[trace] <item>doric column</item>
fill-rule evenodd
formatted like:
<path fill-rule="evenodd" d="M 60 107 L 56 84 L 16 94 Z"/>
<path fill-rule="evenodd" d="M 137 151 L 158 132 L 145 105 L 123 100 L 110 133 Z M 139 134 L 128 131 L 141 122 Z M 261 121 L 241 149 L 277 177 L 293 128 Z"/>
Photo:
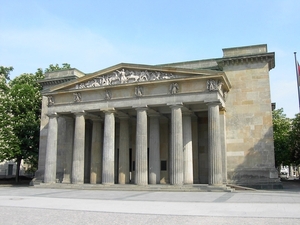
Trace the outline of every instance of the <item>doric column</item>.
<path fill-rule="evenodd" d="M 191 113 L 184 113 L 183 116 L 183 163 L 184 167 L 183 172 L 184 170 L 184 176 L 183 176 L 185 185 L 186 184 L 193 184 L 193 153 L 192 134 L 191 115 Z"/>
<path fill-rule="evenodd" d="M 103 148 L 103 161 L 102 166 L 103 164 L 102 173 L 102 184 L 114 184 L 114 169 L 115 141 L 115 118 L 114 111 L 112 110 L 108 110 L 106 111 L 105 112 L 104 131 Z"/>
<path fill-rule="evenodd" d="M 64 174 L 62 183 L 71 183 L 71 175 L 72 167 L 73 149 L 73 145 L 74 141 L 73 137 L 74 133 L 74 119 L 70 117 L 64 117 L 66 123 L 65 126 L 65 140 L 64 162 Z"/>
<path fill-rule="evenodd" d="M 140 185 L 146 185 L 148 184 L 148 180 L 147 157 L 147 111 L 146 113 L 147 108 L 145 107 L 141 107 L 143 108 L 136 108 L 137 112 L 137 116 L 136 135 L 136 151 L 135 172 L 135 184 Z"/>
<path fill-rule="evenodd" d="M 100 119 L 92 118 L 93 125 L 92 132 L 91 156 L 90 180 L 91 185 L 92 184 L 97 184 L 101 183 L 102 173 L 102 151 L 103 143 L 102 120 Z"/>
<path fill-rule="evenodd" d="M 84 111 L 80 112 L 74 112 L 75 118 L 75 124 L 74 139 L 73 154 L 72 175 L 72 183 L 75 184 L 83 184 L 84 182 L 84 163 L 85 133 L 85 122 Z"/>
<path fill-rule="evenodd" d="M 119 176 L 118 178 L 119 184 L 124 184 L 129 183 L 129 117 L 122 116 L 124 117 L 120 117 L 120 127 L 119 146 Z"/>
<path fill-rule="evenodd" d="M 91 121 L 87 120 L 86 119 L 85 128 L 85 140 L 84 157 L 84 183 L 90 183 L 90 178 L 91 160 L 91 154 L 92 130 L 92 125 Z"/>
<path fill-rule="evenodd" d="M 45 166 L 44 183 L 55 183 L 56 181 L 56 176 L 57 146 L 57 133 L 58 135 L 57 117 L 58 117 L 56 113 L 48 115 L 49 119 L 48 127 L 47 142 L 46 151 Z"/>
<path fill-rule="evenodd" d="M 222 173 L 223 183 L 226 184 L 227 182 L 227 159 L 226 142 L 226 113 L 225 109 L 222 109 L 220 112 L 220 139 L 221 149 L 222 167 Z"/>
<path fill-rule="evenodd" d="M 159 115 L 149 115 L 150 119 L 150 124 L 149 145 L 149 183 L 152 184 L 159 184 L 160 182 L 160 170 L 161 172 L 160 163 L 160 132 Z"/>
<path fill-rule="evenodd" d="M 222 183 L 222 166 L 221 153 L 220 132 L 220 128 L 219 107 L 219 103 L 209 103 L 208 106 L 208 160 L 209 165 L 208 176 L 208 183 L 211 185 L 221 185 Z"/>
<path fill-rule="evenodd" d="M 171 105 L 171 140 L 170 161 L 170 184 L 177 185 L 182 185 L 183 183 L 183 143 L 182 122 L 182 112 L 181 108 L 182 106 L 181 104 L 177 104 L 175 105 Z"/>

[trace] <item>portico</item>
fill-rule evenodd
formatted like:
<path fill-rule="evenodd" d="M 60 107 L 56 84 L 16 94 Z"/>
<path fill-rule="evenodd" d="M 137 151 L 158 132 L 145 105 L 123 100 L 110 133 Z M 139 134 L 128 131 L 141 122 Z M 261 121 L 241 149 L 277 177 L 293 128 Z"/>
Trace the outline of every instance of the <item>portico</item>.
<path fill-rule="evenodd" d="M 208 118 L 213 118 L 208 121 L 209 132 L 206 134 L 212 144 L 208 145 L 208 152 L 217 152 L 221 144 L 219 125 L 214 125 L 219 123 L 218 116 L 220 107 L 225 108 L 224 93 L 229 91 L 230 85 L 224 73 L 220 72 L 214 73 L 215 79 L 209 79 L 208 75 L 199 74 L 195 75 L 185 75 L 183 71 L 177 74 L 153 71 L 148 69 L 132 70 L 130 74 L 139 74 L 141 81 L 141 74 L 151 73 L 162 73 L 167 78 L 149 81 L 149 74 L 147 80 L 138 82 L 132 81 L 125 84 L 117 83 L 113 85 L 104 85 L 97 87 L 86 87 L 80 89 L 80 85 L 90 83 L 91 79 L 75 84 L 75 88 L 57 91 L 57 95 L 51 95 L 51 103 L 48 99 L 47 115 L 49 119 L 47 139 L 49 143 L 47 150 L 48 154 L 55 154 L 55 148 L 66 151 L 56 144 L 55 138 L 63 137 L 67 143 L 73 143 L 72 154 L 63 154 L 65 165 L 72 165 L 70 180 L 63 179 L 64 183 L 83 184 L 86 180 L 93 184 L 124 184 L 133 183 L 137 185 L 168 183 L 175 185 L 194 184 L 194 173 L 198 174 L 199 164 L 194 165 L 193 157 L 199 149 L 193 149 L 193 136 L 197 138 L 199 134 L 196 129 L 192 130 L 192 117 L 197 127 L 198 116 L 196 112 L 206 112 Z M 209 171 L 209 183 L 213 185 L 222 185 L 222 171 L 213 168 L 219 168 L 222 161 L 218 154 L 213 154 L 208 168 L 203 168 Z M 51 162 L 46 159 L 44 183 L 50 183 L 57 182 L 56 173 L 57 168 L 54 157 Z M 58 117 L 70 125 L 64 126 L 65 130 L 60 129 L 56 121 Z M 120 65 L 112 71 L 128 71 L 131 65 Z M 68 176 L 64 172 L 70 173 L 68 168 L 62 171 L 64 177 Z M 70 135 L 53 135 L 60 132 Z M 92 126 L 84 126 L 87 120 Z M 195 177 L 195 182 L 199 182 L 199 177 Z M 90 133 L 91 137 L 86 139 L 86 135 Z M 83 159 L 89 155 L 89 161 Z M 168 134 L 161 134 L 164 129 Z M 59 96 L 65 96 L 61 101 Z M 211 111 L 211 105 L 216 106 Z M 196 85 L 188 82 L 198 83 Z M 72 99 L 73 103 L 68 102 Z M 86 129 L 90 129 L 89 133 Z"/>
<path fill-rule="evenodd" d="M 265 134 L 260 124 L 256 125 L 259 117 L 268 122 L 269 114 L 265 115 L 267 111 L 257 111 L 259 103 L 245 113 L 245 109 L 236 107 L 243 101 L 239 100 L 240 83 L 235 83 L 235 90 L 230 83 L 239 79 L 240 73 L 235 74 L 232 65 L 249 64 L 257 66 L 266 65 L 272 67 L 273 54 L 263 53 L 265 46 L 255 46 L 253 56 L 234 57 L 236 49 L 225 51 L 227 58 L 156 66 L 129 64 L 120 64 L 89 74 L 84 74 L 76 69 L 47 73 L 45 79 L 40 81 L 43 87 L 43 93 L 39 165 L 36 175 L 45 184 L 62 183 L 79 185 L 84 183 L 109 185 L 120 184 L 133 184 L 139 186 L 166 184 L 177 186 L 196 184 L 208 184 L 214 186 L 219 186 L 230 182 L 234 183 L 245 182 L 244 178 L 252 171 L 257 171 L 258 177 L 274 182 L 276 178 L 273 174 L 273 161 L 261 163 L 262 168 L 248 167 L 249 163 L 243 164 L 242 159 L 246 160 L 245 155 L 257 143 L 256 136 L 244 146 L 238 144 L 247 137 L 248 125 L 252 129 L 260 129 L 259 138 L 264 138 L 261 134 Z M 272 145 L 269 150 L 258 154 L 272 154 Z M 242 121 L 249 124 L 244 127 L 238 123 Z M 254 160 L 265 159 L 256 154 Z M 246 97 L 257 96 L 250 92 Z M 245 66 L 247 77 L 250 70 Z M 242 67 L 238 67 L 237 71 L 244 71 Z M 248 119 L 250 111 L 252 120 Z M 231 97 L 232 90 L 236 91 Z M 254 83 L 248 87 L 255 87 Z M 254 102 L 249 100 L 244 103 Z M 247 144 L 253 143 L 252 147 Z"/>

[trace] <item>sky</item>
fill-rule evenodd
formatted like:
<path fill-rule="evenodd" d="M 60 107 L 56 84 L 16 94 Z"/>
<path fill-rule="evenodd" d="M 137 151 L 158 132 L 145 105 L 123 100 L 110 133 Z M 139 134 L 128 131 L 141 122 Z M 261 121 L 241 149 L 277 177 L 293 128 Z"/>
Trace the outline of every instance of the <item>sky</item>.
<path fill-rule="evenodd" d="M 275 52 L 275 68 L 270 71 L 271 101 L 276 103 L 276 109 L 282 108 L 287 117 L 292 118 L 299 112 L 298 96 L 294 52 L 298 52 L 300 62 L 300 0 L 225 0 L 112 0 L 53 0 L 49 1 L 35 0 L 0 0 L 0 66 L 13 66 L 14 70 L 11 74 L 11 79 L 23 73 L 35 73 L 39 67 L 45 69 L 51 64 L 70 63 L 72 68 L 76 68 L 85 73 L 91 73 L 121 63 L 150 64 L 150 65 L 215 58 L 220 58 L 224 55 L 221 49 L 225 48 L 263 44 L 268 44 L 268 52 Z"/>

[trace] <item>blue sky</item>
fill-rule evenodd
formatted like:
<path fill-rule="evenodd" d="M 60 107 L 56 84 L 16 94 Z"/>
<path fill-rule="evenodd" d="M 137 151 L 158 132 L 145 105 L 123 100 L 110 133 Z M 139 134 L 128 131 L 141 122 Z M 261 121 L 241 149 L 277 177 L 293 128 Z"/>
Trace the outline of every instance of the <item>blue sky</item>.
<path fill-rule="evenodd" d="M 288 117 L 292 118 L 295 114 L 299 112 L 297 86 L 294 59 L 294 52 L 298 52 L 300 62 L 300 0 L 245 0 L 241 1 L 233 0 L 181 0 L 135 0 L 111 0 L 107 1 L 87 0 L 53 0 L 49 1 L 35 0 L 0 0 L 0 64 L 4 66 L 13 66 L 14 70 L 11 74 L 11 79 L 23 73 L 33 73 L 39 68 L 45 68 L 52 64 L 68 63 L 87 74 L 122 62 L 144 64 L 156 64 L 222 57 L 222 48 L 261 44 L 268 44 L 268 52 L 275 52 L 276 66 L 270 72 L 271 94 L 272 102 L 276 102 L 278 108 L 283 108 Z"/>

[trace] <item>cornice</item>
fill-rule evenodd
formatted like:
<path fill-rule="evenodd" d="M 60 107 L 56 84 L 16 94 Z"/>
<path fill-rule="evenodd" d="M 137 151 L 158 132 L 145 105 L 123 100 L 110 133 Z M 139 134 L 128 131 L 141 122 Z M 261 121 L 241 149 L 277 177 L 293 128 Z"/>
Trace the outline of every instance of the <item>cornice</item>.
<path fill-rule="evenodd" d="M 36 81 L 41 84 L 43 88 L 46 86 L 58 85 L 59 84 L 67 82 L 71 80 L 73 80 L 77 78 L 76 76 L 66 76 L 68 77 L 53 78 L 47 79 L 43 79 Z"/>
<path fill-rule="evenodd" d="M 273 52 L 271 53 L 260 54 L 252 55 L 241 56 L 235 57 L 231 57 L 221 58 L 217 60 L 217 62 L 220 68 L 222 68 L 225 66 L 236 65 L 249 64 L 261 62 L 267 62 L 269 66 L 269 70 L 273 69 L 275 66 L 275 53 Z"/>

